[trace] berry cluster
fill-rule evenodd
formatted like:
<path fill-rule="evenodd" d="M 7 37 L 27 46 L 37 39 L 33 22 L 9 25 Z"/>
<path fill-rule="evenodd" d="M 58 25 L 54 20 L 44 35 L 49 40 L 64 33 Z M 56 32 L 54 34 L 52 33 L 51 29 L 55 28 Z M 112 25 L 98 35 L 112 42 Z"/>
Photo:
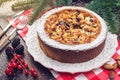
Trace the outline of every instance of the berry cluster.
<path fill-rule="evenodd" d="M 24 70 L 24 74 L 26 75 L 30 74 L 35 77 L 37 76 L 37 73 L 34 68 L 29 69 L 28 65 L 29 64 L 25 63 L 24 59 L 22 59 L 21 55 L 17 54 L 12 55 L 14 56 L 10 61 L 5 71 L 5 74 L 9 76 L 12 76 L 16 69 L 20 70 L 20 71 Z"/>
<path fill-rule="evenodd" d="M 12 41 L 11 45 L 12 43 L 12 47 L 7 47 L 5 50 L 5 52 L 7 56 L 10 61 L 5 71 L 5 74 L 9 76 L 11 76 L 17 71 L 15 70 L 23 71 L 24 69 L 24 74 L 26 75 L 30 74 L 35 77 L 37 76 L 37 73 L 34 68 L 29 69 L 28 64 L 27 65 L 22 57 L 22 55 L 24 51 L 24 47 L 21 43 L 20 45 L 20 41 L 19 37 L 15 37 Z"/>

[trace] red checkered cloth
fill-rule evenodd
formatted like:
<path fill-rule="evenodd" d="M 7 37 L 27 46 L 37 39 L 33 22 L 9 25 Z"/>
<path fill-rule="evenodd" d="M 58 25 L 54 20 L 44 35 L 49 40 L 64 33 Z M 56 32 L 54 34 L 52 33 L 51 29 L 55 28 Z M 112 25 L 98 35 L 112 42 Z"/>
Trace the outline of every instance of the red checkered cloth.
<path fill-rule="evenodd" d="M 71 74 L 69 73 L 61 73 L 53 71 L 52 72 L 53 74 L 56 78 L 56 80 L 109 80 L 109 75 L 110 71 L 105 69 L 102 67 L 100 67 L 100 68 L 92 70 L 92 71 L 80 73 Z M 108 63 L 111 64 L 112 64 L 116 63 L 115 59 L 120 55 L 120 41 L 118 41 L 118 45 L 119 44 L 117 48 L 116 47 L 116 52 L 115 53 L 112 57 Z M 120 75 L 119 77 L 118 72 L 120 72 L 120 68 L 118 68 L 114 71 L 115 73 L 115 79 L 113 80 L 120 80 Z"/>
<path fill-rule="evenodd" d="M 109 73 L 110 71 L 105 69 L 102 67 L 100 67 L 100 68 L 92 70 L 92 71 L 81 73 L 69 74 L 71 73 L 64 73 L 58 72 L 51 70 L 51 72 L 54 76 L 56 79 L 57 80 L 110 80 L 108 79 L 109 77 Z M 116 52 L 115 53 L 108 63 L 110 64 L 114 64 L 116 62 L 115 59 L 117 57 L 120 55 L 120 41 L 118 41 L 118 47 L 116 48 Z M 31 10 L 26 10 L 28 11 L 25 11 L 21 14 L 19 16 L 17 20 L 15 20 L 14 24 L 13 22 L 13 27 L 16 28 L 16 27 L 20 21 L 21 20 L 20 17 L 23 16 L 23 15 L 28 17 L 28 16 L 31 12 Z M 18 32 L 21 37 L 23 37 L 23 40 L 25 36 L 29 30 L 30 29 L 28 25 L 27 25 L 22 29 L 18 31 Z M 117 68 L 115 71 L 115 79 L 113 80 L 120 80 L 120 75 L 119 77 L 118 72 L 120 72 L 120 68 Z M 8 21 L 11 21 L 11 18 L 9 18 Z"/>
<path fill-rule="evenodd" d="M 23 17 L 28 18 L 26 19 L 27 21 L 26 22 L 29 20 L 28 17 L 31 13 L 32 10 L 31 9 L 29 10 L 24 11 L 19 15 L 18 16 L 18 17 L 14 22 L 12 25 L 13 28 L 16 28 L 17 26 L 21 21 Z M 29 25 L 26 24 L 24 27 L 24 28 L 17 30 L 18 34 L 22 37 L 24 38 L 26 35 L 27 34 Z M 7 19 L 9 22 L 12 20 L 12 17 L 11 17 Z"/>

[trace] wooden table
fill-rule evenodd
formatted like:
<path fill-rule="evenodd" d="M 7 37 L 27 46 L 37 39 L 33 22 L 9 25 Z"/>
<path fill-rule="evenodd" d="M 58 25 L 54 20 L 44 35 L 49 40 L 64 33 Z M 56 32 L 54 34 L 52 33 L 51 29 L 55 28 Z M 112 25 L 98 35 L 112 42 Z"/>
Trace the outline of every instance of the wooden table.
<path fill-rule="evenodd" d="M 16 76 L 11 77 L 7 77 L 5 73 L 4 72 L 8 64 L 8 62 L 9 62 L 5 53 L 5 49 L 3 49 L 0 53 L 0 80 L 55 80 L 55 78 L 54 77 L 48 69 L 44 67 L 39 63 L 34 61 L 32 57 L 30 55 L 27 50 L 27 46 L 26 46 L 24 41 L 21 39 L 21 44 L 23 44 L 25 48 L 24 52 L 24 56 L 23 56 L 26 63 L 28 63 L 30 69 L 31 68 L 35 68 L 36 72 L 37 70 L 38 75 L 39 76 L 35 78 L 30 76 L 31 75 L 25 76 L 25 75 L 23 71 L 16 71 L 18 72 L 14 75 Z M 10 46 L 11 46 L 11 44 L 10 44 L 5 47 Z"/>

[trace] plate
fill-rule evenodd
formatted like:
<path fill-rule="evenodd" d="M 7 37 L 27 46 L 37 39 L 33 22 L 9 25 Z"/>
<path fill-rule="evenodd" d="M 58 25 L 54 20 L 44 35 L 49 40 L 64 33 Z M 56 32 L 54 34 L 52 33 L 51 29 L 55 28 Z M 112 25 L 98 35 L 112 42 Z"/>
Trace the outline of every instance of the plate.
<path fill-rule="evenodd" d="M 110 33 L 110 31 L 107 35 L 105 46 L 103 50 L 98 56 L 93 59 L 86 62 L 80 63 L 63 63 L 52 59 L 46 56 L 39 46 L 39 43 L 37 37 L 37 26 L 38 28 L 40 24 L 39 24 L 41 20 L 40 19 L 36 21 L 35 21 L 31 27 L 31 28 L 28 33 L 25 40 L 26 42 L 27 48 L 28 46 L 28 51 L 30 54 L 34 59 L 34 60 L 38 62 L 47 68 L 52 69 L 59 72 L 77 73 L 78 72 L 86 72 L 94 69 L 97 68 L 101 67 L 103 64 L 110 60 L 110 59 L 114 54 L 116 50 L 117 45 L 118 47 L 117 39 L 117 35 L 113 34 Z"/>

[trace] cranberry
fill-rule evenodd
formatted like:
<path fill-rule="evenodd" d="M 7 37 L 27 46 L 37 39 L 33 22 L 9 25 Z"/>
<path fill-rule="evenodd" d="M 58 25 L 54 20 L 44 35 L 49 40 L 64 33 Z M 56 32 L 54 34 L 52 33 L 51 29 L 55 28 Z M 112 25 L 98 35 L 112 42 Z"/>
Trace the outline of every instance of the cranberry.
<path fill-rule="evenodd" d="M 15 61 L 16 60 L 12 59 L 11 58 L 10 63 L 14 63 Z"/>
<path fill-rule="evenodd" d="M 34 77 L 38 76 L 37 72 L 34 72 L 33 75 Z"/>
<path fill-rule="evenodd" d="M 15 63 L 18 65 L 21 63 L 17 62 Z"/>
<path fill-rule="evenodd" d="M 17 68 L 17 64 L 14 62 L 13 61 L 12 66 L 13 68 Z"/>
<path fill-rule="evenodd" d="M 9 68 L 9 71 L 12 72 L 13 72 L 13 68 Z"/>
<path fill-rule="evenodd" d="M 28 68 L 28 64 L 24 64 L 25 68 Z"/>
<path fill-rule="evenodd" d="M 10 71 L 9 68 L 6 68 L 5 72 L 6 74 Z"/>
<path fill-rule="evenodd" d="M 10 62 L 8 65 L 8 68 L 12 68 L 12 64 Z"/>
<path fill-rule="evenodd" d="M 18 69 L 21 70 L 24 68 L 20 65 L 18 65 Z"/>
<path fill-rule="evenodd" d="M 24 71 L 25 75 L 28 75 L 29 74 L 28 70 L 26 70 Z"/>
<path fill-rule="evenodd" d="M 21 55 L 17 55 L 19 54 L 15 55 L 19 60 L 21 57 Z"/>
<path fill-rule="evenodd" d="M 8 72 L 7 74 L 8 76 L 12 76 L 12 72 Z"/>
<path fill-rule="evenodd" d="M 35 70 L 36 69 L 32 68 L 30 70 L 31 74 L 34 74 Z"/>
<path fill-rule="evenodd" d="M 13 75 L 12 74 L 12 70 L 8 68 L 5 70 L 5 74 L 9 76 Z"/>
<path fill-rule="evenodd" d="M 21 62 L 24 66 L 25 63 L 26 62 L 22 59 L 21 58 Z"/>

